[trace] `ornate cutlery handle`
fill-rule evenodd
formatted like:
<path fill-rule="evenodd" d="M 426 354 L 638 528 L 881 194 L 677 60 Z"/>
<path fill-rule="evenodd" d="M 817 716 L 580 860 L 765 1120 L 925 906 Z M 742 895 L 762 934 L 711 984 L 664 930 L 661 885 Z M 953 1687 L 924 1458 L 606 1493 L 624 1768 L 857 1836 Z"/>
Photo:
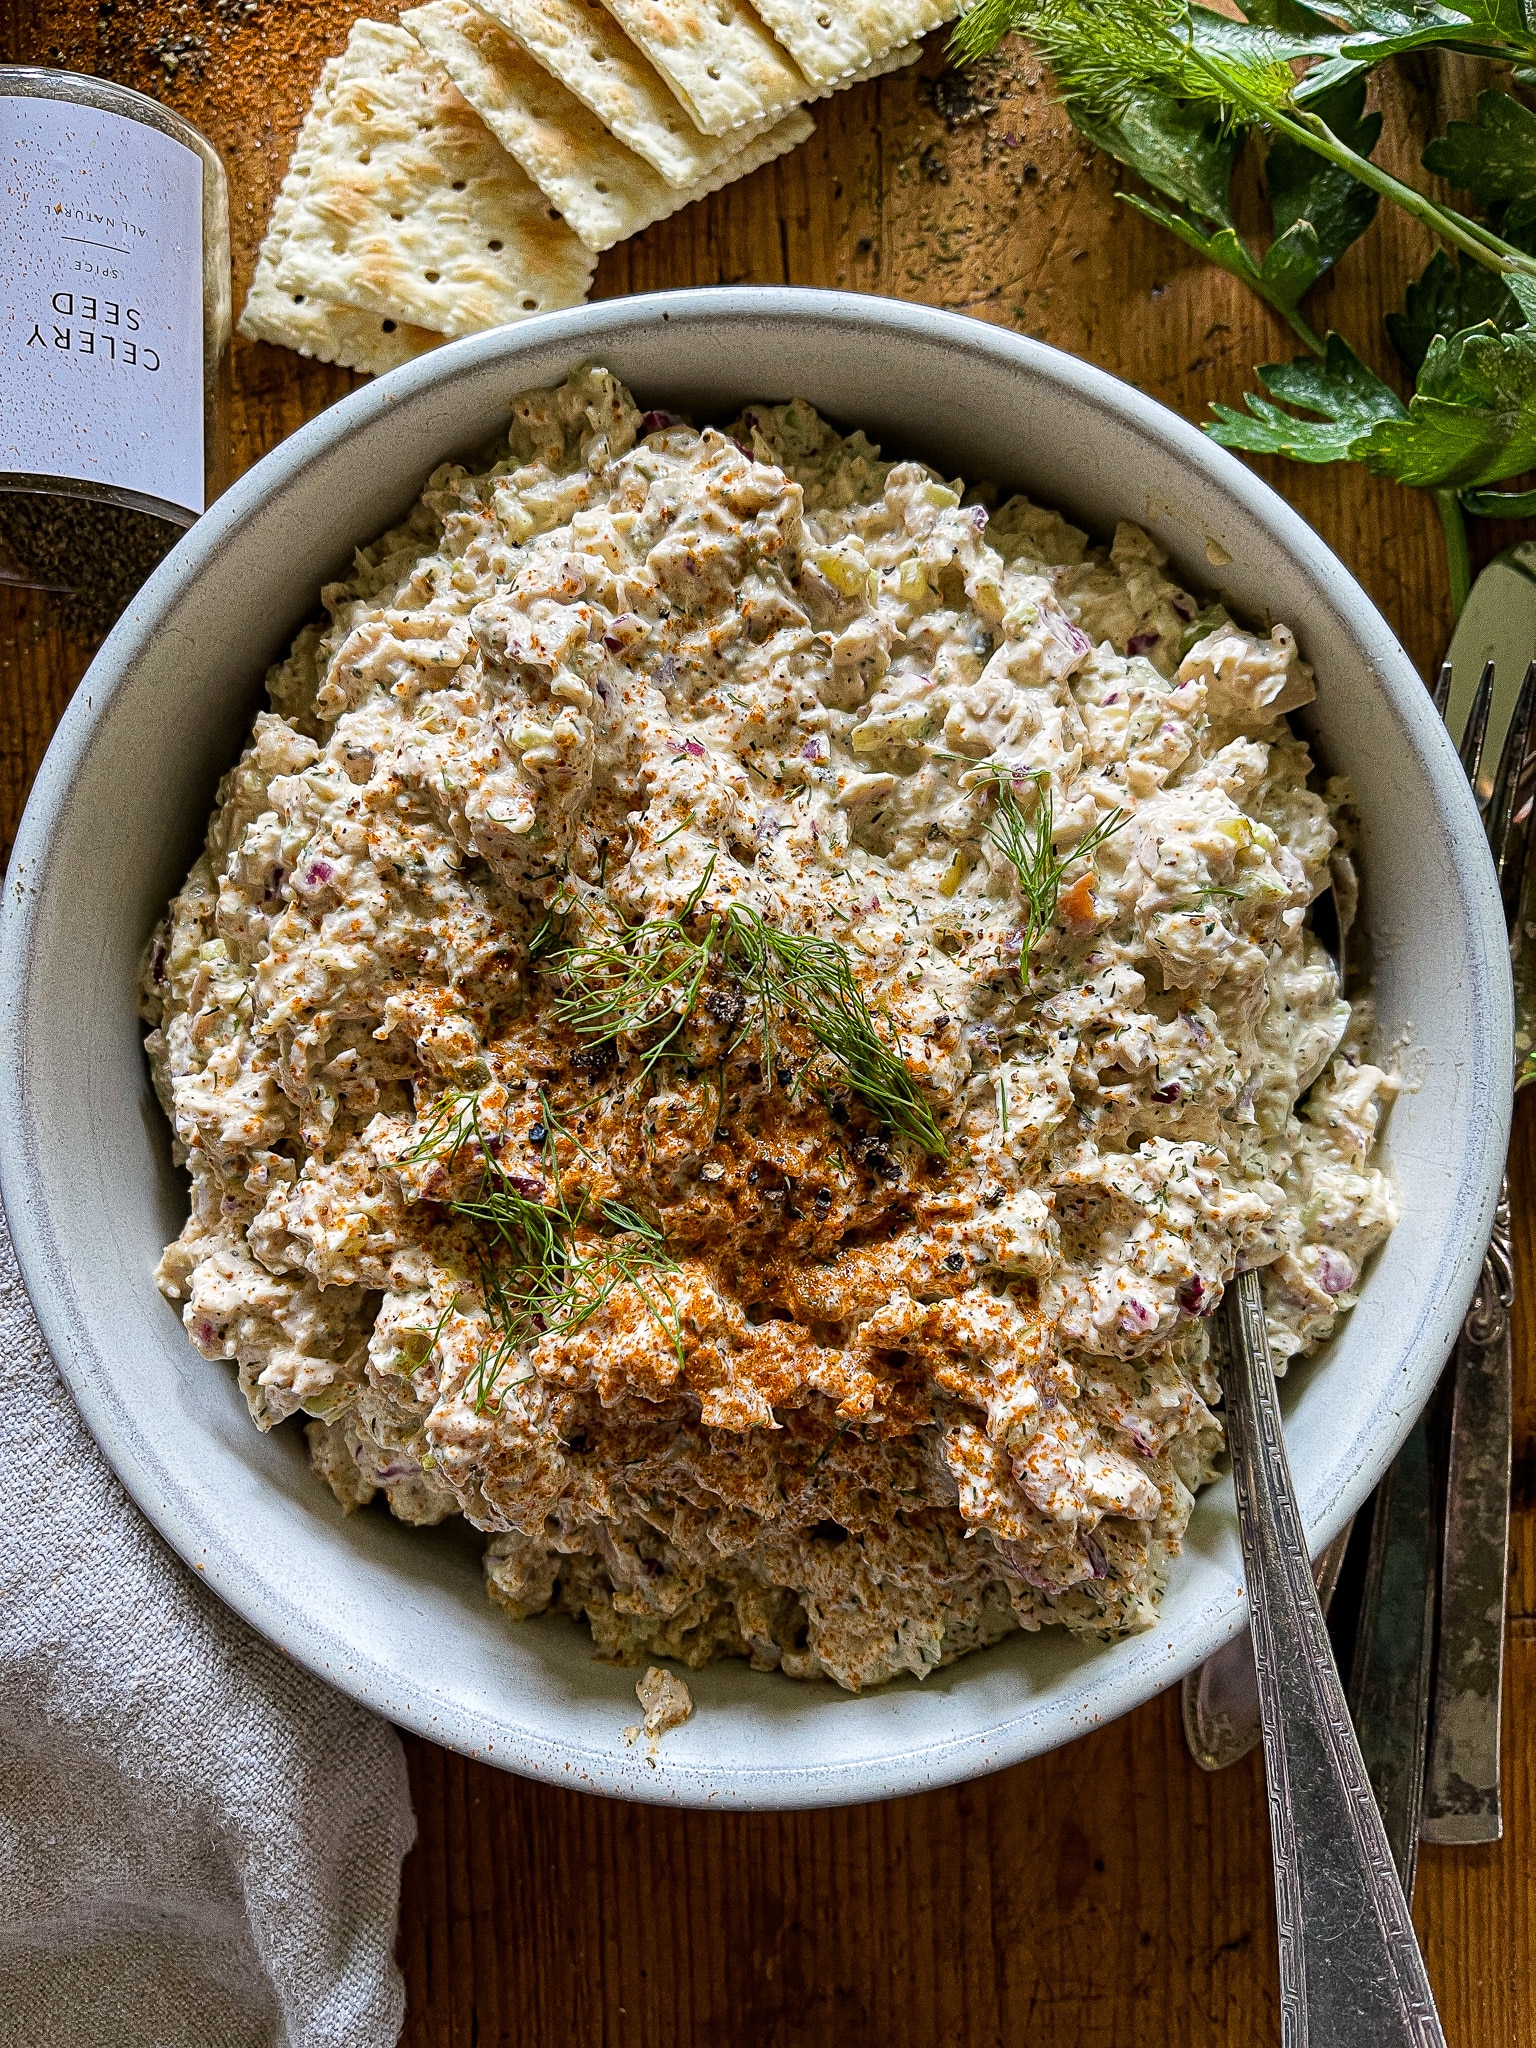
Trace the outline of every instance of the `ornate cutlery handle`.
<path fill-rule="evenodd" d="M 1236 1278 L 1217 1323 L 1230 1445 L 1248 1582 L 1254 1651 L 1262 1713 L 1280 1953 L 1282 2040 L 1285 2048 L 1444 2048 L 1444 2038 L 1408 1911 L 1347 1711 L 1315 1591 L 1283 1441 L 1258 1276 L 1250 1271 Z"/>
<path fill-rule="evenodd" d="M 1462 1325 L 1467 1341 L 1480 1347 L 1492 1345 L 1508 1334 L 1516 1290 L 1512 1236 L 1512 1213 L 1507 1176 L 1502 1182 L 1490 1238 L 1476 1293 Z"/>

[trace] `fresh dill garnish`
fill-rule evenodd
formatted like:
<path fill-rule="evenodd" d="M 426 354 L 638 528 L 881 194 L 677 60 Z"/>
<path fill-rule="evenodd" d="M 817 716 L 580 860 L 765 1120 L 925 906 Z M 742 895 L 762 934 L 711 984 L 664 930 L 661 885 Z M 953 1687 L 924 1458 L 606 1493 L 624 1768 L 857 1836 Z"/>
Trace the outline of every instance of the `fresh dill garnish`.
<path fill-rule="evenodd" d="M 564 984 L 553 1005 L 558 1018 L 585 1038 L 646 1040 L 637 1077 L 642 1080 L 671 1052 L 709 984 L 718 981 L 740 999 L 740 1018 L 730 1045 L 738 1044 L 751 1016 L 769 1086 L 782 1057 L 776 1048 L 781 1019 L 802 1026 L 840 1068 L 846 1085 L 895 1130 L 913 1138 L 925 1152 L 942 1157 L 947 1147 L 931 1111 L 898 1052 L 882 1037 L 839 941 L 782 931 L 749 906 L 732 902 L 723 913 L 710 913 L 695 937 L 699 906 L 713 871 L 713 863 L 676 916 L 644 922 L 593 942 L 567 946 L 552 961 Z"/>
<path fill-rule="evenodd" d="M 429 1359 L 436 1352 L 449 1319 L 456 1309 L 461 1296 L 461 1290 L 456 1290 L 442 1311 L 428 1339 L 425 1357 Z"/>
<path fill-rule="evenodd" d="M 1170 912 L 1193 912 L 1205 907 L 1212 900 L 1242 900 L 1245 894 L 1241 889 L 1218 885 L 1202 885 L 1191 892 L 1190 900 L 1168 906 Z"/>
<path fill-rule="evenodd" d="M 655 842 L 655 848 L 661 848 L 694 823 L 694 812 L 690 809 L 684 816 L 682 820 L 667 833 Z"/>
<path fill-rule="evenodd" d="M 484 1414 L 489 1407 L 499 1411 L 505 1392 L 530 1381 L 535 1375 L 530 1365 L 497 1388 L 504 1369 L 536 1334 L 526 1310 L 508 1288 L 502 1269 L 482 1252 L 477 1257 L 480 1288 L 494 1335 L 479 1355 L 466 1383 L 466 1391 L 476 1414 Z"/>
<path fill-rule="evenodd" d="M 564 1137 L 588 1164 L 598 1164 L 596 1157 L 567 1122 L 558 1115 L 549 1100 L 546 1090 L 541 1087 L 538 1092 L 541 1116 L 546 1132 L 546 1153 L 551 1163 L 551 1178 L 558 1180 L 557 1156 L 553 1149 L 556 1139 Z"/>
<path fill-rule="evenodd" d="M 1129 819 L 1121 806 L 1097 823 L 1077 844 L 1059 857 L 1054 849 L 1054 813 L 1047 770 L 1035 770 L 1028 776 L 1036 795 L 1031 815 L 1027 815 L 1019 798 L 1012 769 L 991 763 L 980 772 L 994 786 L 995 812 L 983 834 L 1014 869 L 1027 912 L 1020 954 L 1020 979 L 1027 984 L 1032 954 L 1056 919 L 1065 871 L 1079 860 L 1089 858 Z"/>
<path fill-rule="evenodd" d="M 551 1187 L 548 1200 L 516 1187 L 501 1167 L 481 1123 L 478 1096 L 448 1092 L 436 1100 L 419 1143 L 399 1163 L 452 1162 L 471 1142 L 479 1148 L 479 1185 L 467 1196 L 450 1198 L 445 1205 L 453 1216 L 484 1233 L 476 1248 L 480 1287 L 493 1334 L 466 1383 L 476 1414 L 500 1406 L 502 1392 L 535 1377 L 531 1366 L 497 1389 L 506 1367 L 544 1336 L 568 1337 L 592 1321 L 622 1285 L 631 1284 L 683 1363 L 681 1323 L 665 1277 L 678 1269 L 660 1230 L 628 1205 L 605 1201 L 592 1204 L 584 1192 L 568 1202 L 560 1180 L 555 1135 L 572 1135 L 553 1119 L 545 1095 L 539 1094 L 546 1133 L 545 1159 Z M 434 1347 L 458 1298 L 457 1294 L 433 1334 Z"/>
<path fill-rule="evenodd" d="M 951 46 L 962 59 L 986 55 L 1010 29 L 1026 33 L 1051 63 L 1065 99 L 1095 113 L 1118 115 L 1142 93 L 1160 92 L 1190 103 L 1209 105 L 1226 118 L 1251 121 L 1272 118 L 1290 107 L 1297 80 L 1262 35 L 1218 49 L 1199 36 L 1187 0 L 977 0 L 956 25 Z"/>
<path fill-rule="evenodd" d="M 891 1127 L 915 1139 L 924 1151 L 942 1157 L 947 1147 L 932 1114 L 899 1054 L 882 1038 L 856 980 L 845 948 L 838 941 L 780 931 L 747 906 L 733 903 L 726 915 L 727 956 L 746 970 L 743 979 L 756 997 L 765 1064 L 771 1076 L 773 1062 L 772 1016 L 777 1010 L 803 1025 L 842 1070 L 849 1087 Z"/>
<path fill-rule="evenodd" d="M 609 941 L 572 946 L 557 957 L 563 988 L 553 1004 L 556 1016 L 586 1039 L 606 1040 L 622 1035 L 636 1037 L 659 1031 L 640 1059 L 642 1079 L 670 1051 L 701 992 L 714 950 L 716 925 L 712 922 L 702 942 L 694 941 L 682 919 L 651 920 Z"/>
<path fill-rule="evenodd" d="M 564 913 L 551 907 L 542 917 L 528 940 L 528 952 L 531 959 L 536 959 L 558 946 L 564 921 Z"/>
<path fill-rule="evenodd" d="M 451 1166 L 458 1153 L 479 1135 L 478 1100 L 474 1094 L 448 1089 L 434 1100 L 418 1143 L 396 1161 L 397 1166 L 441 1162 Z"/>

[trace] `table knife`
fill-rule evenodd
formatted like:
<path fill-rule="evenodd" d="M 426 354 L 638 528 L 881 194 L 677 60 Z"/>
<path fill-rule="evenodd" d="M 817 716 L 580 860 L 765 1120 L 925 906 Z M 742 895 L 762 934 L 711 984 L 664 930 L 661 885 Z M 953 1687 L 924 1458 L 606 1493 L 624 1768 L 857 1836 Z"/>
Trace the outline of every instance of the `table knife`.
<path fill-rule="evenodd" d="M 1372 1508 L 1371 1538 L 1347 1696 L 1361 1751 L 1405 1897 L 1412 1902 L 1422 1815 L 1436 1590 L 1437 1536 L 1433 1414 L 1438 1405 L 1433 1397 L 1377 1490 Z"/>

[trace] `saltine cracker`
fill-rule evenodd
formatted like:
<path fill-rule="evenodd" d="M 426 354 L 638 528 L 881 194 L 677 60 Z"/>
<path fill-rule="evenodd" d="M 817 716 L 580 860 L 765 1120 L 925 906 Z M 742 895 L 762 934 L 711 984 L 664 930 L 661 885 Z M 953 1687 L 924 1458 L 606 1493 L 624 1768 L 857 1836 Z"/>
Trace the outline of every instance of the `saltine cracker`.
<path fill-rule="evenodd" d="M 328 106 L 341 60 L 332 58 L 325 66 L 272 211 L 240 322 L 240 331 L 250 338 L 289 347 L 306 356 L 375 375 L 414 358 L 442 342 L 443 336 L 384 316 L 324 300 L 313 293 L 283 291 L 276 283 L 279 261 L 291 228 L 297 202 L 311 168 L 308 140 Z"/>
<path fill-rule="evenodd" d="M 616 138 L 653 166 L 669 184 L 683 190 L 708 177 L 755 135 L 767 131 L 774 117 L 756 120 L 717 138 L 703 135 L 659 72 L 634 45 L 600 0 L 475 0 L 481 10 L 510 32 L 530 55 L 572 92 Z"/>
<path fill-rule="evenodd" d="M 782 112 L 810 96 L 808 83 L 743 0 L 604 0 L 615 19 L 660 72 L 704 134 L 722 136 L 746 122 Z"/>
<path fill-rule="evenodd" d="M 959 0 L 754 0 L 758 13 L 813 86 L 824 89 L 851 81 L 874 61 L 953 19 L 960 11 Z"/>
<path fill-rule="evenodd" d="M 799 108 L 723 160 L 711 175 L 681 190 L 668 184 L 652 166 L 618 141 L 587 108 L 491 18 L 463 0 L 432 0 L 402 15 L 401 22 L 441 66 L 494 134 L 591 250 L 600 251 L 794 147 L 814 132 L 811 118 Z"/>
<path fill-rule="evenodd" d="M 596 260 L 407 31 L 365 20 L 354 25 L 328 105 L 316 123 L 302 188 L 274 280 L 282 290 L 299 290 L 452 336 L 475 332 L 584 300 Z"/>

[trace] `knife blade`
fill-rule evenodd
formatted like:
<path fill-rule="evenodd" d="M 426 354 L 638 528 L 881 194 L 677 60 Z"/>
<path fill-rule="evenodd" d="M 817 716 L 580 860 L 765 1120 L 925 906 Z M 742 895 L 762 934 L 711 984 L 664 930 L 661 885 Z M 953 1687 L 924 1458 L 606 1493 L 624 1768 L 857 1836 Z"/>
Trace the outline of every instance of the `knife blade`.
<path fill-rule="evenodd" d="M 1429 1718 L 1436 1561 L 1435 1492 L 1431 1414 L 1436 1404 L 1432 1398 L 1378 1489 L 1374 1502 L 1370 1544 L 1347 1700 L 1405 1897 L 1412 1903 L 1425 1776 L 1425 1741 Z"/>
<path fill-rule="evenodd" d="M 1501 1838 L 1500 1728 L 1511 1471 L 1511 1338 L 1509 1312 L 1514 1292 L 1507 1199 L 1502 1201 L 1491 1252 L 1457 1346 L 1442 1567 L 1440 1639 L 1436 1664 L 1432 1730 L 1421 1830 L 1422 1838 L 1439 1844 L 1492 1842 Z"/>

